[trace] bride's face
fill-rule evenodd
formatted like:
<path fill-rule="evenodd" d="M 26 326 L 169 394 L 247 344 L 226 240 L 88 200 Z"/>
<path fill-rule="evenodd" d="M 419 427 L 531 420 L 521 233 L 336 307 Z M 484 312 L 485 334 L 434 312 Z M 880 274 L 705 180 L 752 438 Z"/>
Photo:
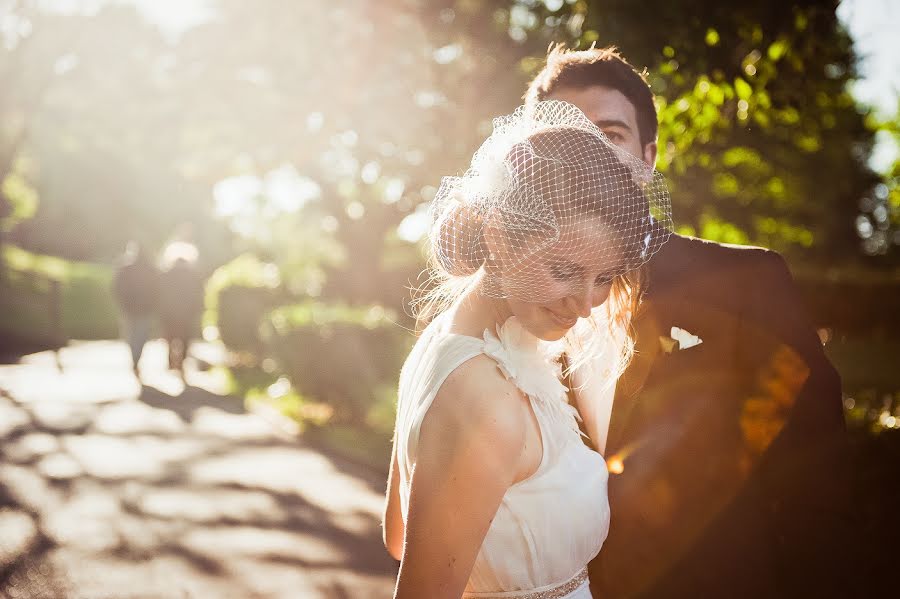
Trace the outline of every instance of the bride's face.
<path fill-rule="evenodd" d="M 564 235 L 559 242 L 533 259 L 526 269 L 518 269 L 514 272 L 500 275 L 501 281 L 506 289 L 517 291 L 509 293 L 506 302 L 511 314 L 516 316 L 527 330 L 538 338 L 553 341 L 560 339 L 574 326 L 578 319 L 590 316 L 591 310 L 603 304 L 609 296 L 614 276 L 620 272 L 622 252 L 615 247 L 615 239 L 609 228 L 595 218 L 585 218 L 581 222 L 567 227 Z M 536 301 L 528 301 L 528 294 Z M 521 290 L 532 291 L 526 294 Z"/>

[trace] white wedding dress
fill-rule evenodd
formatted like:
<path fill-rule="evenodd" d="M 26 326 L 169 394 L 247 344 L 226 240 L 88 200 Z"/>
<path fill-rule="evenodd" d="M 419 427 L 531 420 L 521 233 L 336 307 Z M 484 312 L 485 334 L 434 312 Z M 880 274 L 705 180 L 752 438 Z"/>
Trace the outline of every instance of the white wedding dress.
<path fill-rule="evenodd" d="M 585 566 L 598 553 L 608 533 L 610 515 L 607 498 L 607 471 L 604 459 L 581 442 L 576 410 L 566 401 L 566 389 L 560 381 L 560 366 L 549 357 L 548 345 L 529 334 L 513 316 L 494 335 L 486 330 L 483 339 L 448 332 L 449 320 L 446 312 L 430 323 L 416 343 L 401 370 L 396 428 L 402 518 L 407 520 L 411 474 L 415 463 L 419 430 L 426 413 L 446 377 L 462 363 L 483 353 L 496 361 L 501 371 L 528 396 L 540 426 L 543 448 L 542 461 L 534 474 L 508 488 L 475 561 L 463 598 L 591 599 Z"/>

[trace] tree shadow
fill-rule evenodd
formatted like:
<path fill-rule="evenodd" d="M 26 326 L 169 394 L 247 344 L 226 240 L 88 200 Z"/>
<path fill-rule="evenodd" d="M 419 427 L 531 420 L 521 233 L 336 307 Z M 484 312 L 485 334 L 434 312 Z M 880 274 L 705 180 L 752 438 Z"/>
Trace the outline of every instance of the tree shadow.
<path fill-rule="evenodd" d="M 56 352 L 56 356 L 57 366 L 61 369 L 59 362 L 59 350 L 66 346 L 66 342 L 48 339 L 24 339 L 11 336 L 4 332 L 0 337 L 0 365 L 12 365 L 19 364 L 25 356 L 48 351 Z"/>
<path fill-rule="evenodd" d="M 27 516 L 35 527 L 34 536 L 21 553 L 17 556 L 4 555 L 4 560 L 0 567 L 0 594 L 5 597 L 5 590 L 16 589 L 17 596 L 30 597 L 67 597 L 69 586 L 66 576 L 56 568 L 45 562 L 44 556 L 57 545 L 46 533 L 42 525 L 41 515 L 34 510 L 20 504 L 6 484 L 0 481 L 0 506 L 8 513 L 17 513 Z"/>
<path fill-rule="evenodd" d="M 153 387 L 143 384 L 138 400 L 153 408 L 171 411 L 178 415 L 181 420 L 187 423 L 192 422 L 197 410 L 206 406 L 232 414 L 247 414 L 243 399 L 238 397 L 218 395 L 200 387 L 186 385 L 183 391 L 178 396 L 173 396 Z"/>
<path fill-rule="evenodd" d="M 141 526 L 138 531 L 114 517 L 102 521 L 118 537 L 114 546 L 92 553 L 98 559 L 113 559 L 139 563 L 165 556 L 176 558 L 208 578 L 227 580 L 247 596 L 254 596 L 254 590 L 231 578 L 229 559 L 249 560 L 294 571 L 318 571 L 335 578 L 322 591 L 322 596 L 346 597 L 354 594 L 338 582 L 346 572 L 389 579 L 396 575 L 396 564 L 381 548 L 380 524 L 376 515 L 358 508 L 339 513 L 304 496 L 304 487 L 256 478 L 252 473 L 247 480 L 197 480 L 194 465 L 210 460 L 228 460 L 230 455 L 285 447 L 285 476 L 291 476 L 293 449 L 316 449 L 272 438 L 231 439 L 205 431 L 103 432 L 92 427 L 62 431 L 43 429 L 27 405 L 18 404 L 31 419 L 31 424 L 12 432 L 0 442 L 0 455 L 15 468 L 27 469 L 30 477 L 40 478 L 48 488 L 58 489 L 64 505 L 87 494 L 115 498 L 114 512 Z M 164 462 L 162 471 L 150 473 L 137 471 L 124 477 L 95 472 L 63 443 L 51 453 L 64 454 L 79 464 L 81 472 L 76 478 L 57 480 L 40 469 L 41 457 L 7 454 L 5 446 L 31 431 L 79 437 L 83 434 L 143 442 L 151 437 L 175 442 L 187 437 L 201 444 L 194 454 Z M 0 593 L 29 591 L 28 596 L 70 597 L 77 592 L 50 553 L 62 547 L 48 531 L 52 529 L 53 513 L 30 507 L 31 503 L 0 484 L 0 505 L 29 515 L 37 532 L 35 539 L 0 571 Z M 149 406 L 174 412 L 182 421 L 191 422 L 199 408 L 208 407 L 235 414 L 246 413 L 241 399 L 220 396 L 193 386 L 175 397 L 145 385 L 140 400 Z M 381 478 L 359 465 L 315 451 L 332 464 L 334 471 L 375 486 Z M 145 501 L 146 495 L 171 492 L 175 493 L 163 509 Z M 210 506 L 205 513 L 180 505 L 181 494 Z M 185 540 L 198 533 L 199 543 Z M 230 539 L 240 543 L 229 549 Z M 322 544 L 323 554 L 312 547 Z M 220 537 L 227 545 L 217 546 Z M 96 405 L 98 415 L 104 406 Z M 246 462 L 235 466 L 246 468 Z"/>
<path fill-rule="evenodd" d="M 356 478 L 365 483 L 370 490 L 381 495 L 385 495 L 388 470 L 387 465 L 383 470 L 374 468 L 370 465 L 361 463 L 345 457 L 336 455 L 324 443 L 313 441 L 305 444 L 309 448 L 321 453 L 336 469 L 345 474 Z"/>

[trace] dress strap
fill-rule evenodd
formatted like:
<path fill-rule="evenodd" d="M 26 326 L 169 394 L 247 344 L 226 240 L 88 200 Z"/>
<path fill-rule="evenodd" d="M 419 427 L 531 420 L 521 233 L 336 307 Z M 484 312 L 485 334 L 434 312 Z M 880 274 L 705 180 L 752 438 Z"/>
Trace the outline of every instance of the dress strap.
<path fill-rule="evenodd" d="M 568 580 L 562 583 L 553 584 L 533 589 L 519 591 L 497 592 L 467 592 L 462 595 L 463 599 L 563 599 L 584 585 L 588 583 L 588 571 L 586 566 Z"/>
<path fill-rule="evenodd" d="M 440 334 L 431 336 L 415 347 L 407 362 L 401 371 L 398 393 L 398 400 L 396 424 L 396 433 L 400 442 L 397 447 L 398 462 L 406 472 L 410 473 L 417 451 L 419 431 L 422 422 L 444 380 L 457 368 L 465 362 L 483 353 L 483 341 L 477 338 L 459 335 Z"/>

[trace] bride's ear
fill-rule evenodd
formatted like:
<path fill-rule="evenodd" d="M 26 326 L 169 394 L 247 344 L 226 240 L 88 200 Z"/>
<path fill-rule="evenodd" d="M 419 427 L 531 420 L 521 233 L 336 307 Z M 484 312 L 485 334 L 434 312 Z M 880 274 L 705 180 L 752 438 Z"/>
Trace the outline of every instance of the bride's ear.
<path fill-rule="evenodd" d="M 501 274 L 502 268 L 502 261 L 501 257 L 507 255 L 508 250 L 507 245 L 507 241 L 501 233 L 495 228 L 491 226 L 485 226 L 482 232 L 484 249 L 485 265 L 485 270 L 492 275 L 497 276 Z"/>

